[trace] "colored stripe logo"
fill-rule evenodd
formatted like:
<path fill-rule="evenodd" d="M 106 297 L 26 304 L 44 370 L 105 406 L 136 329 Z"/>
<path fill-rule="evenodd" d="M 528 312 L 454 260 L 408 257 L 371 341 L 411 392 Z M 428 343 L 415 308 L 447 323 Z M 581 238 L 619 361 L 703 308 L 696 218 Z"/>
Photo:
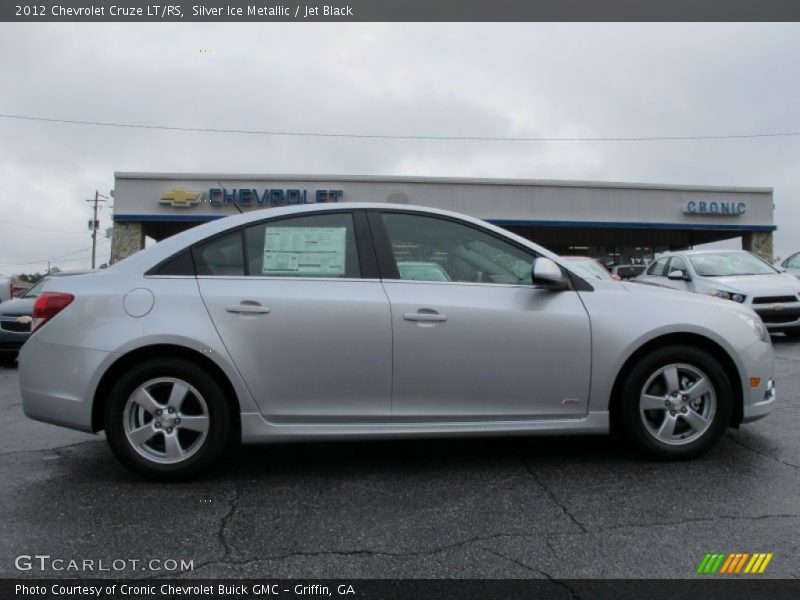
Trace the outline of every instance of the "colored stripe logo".
<path fill-rule="evenodd" d="M 741 552 L 739 553 L 706 553 L 696 570 L 697 574 L 762 574 L 766 569 L 773 556 L 773 553 L 751 553 Z"/>

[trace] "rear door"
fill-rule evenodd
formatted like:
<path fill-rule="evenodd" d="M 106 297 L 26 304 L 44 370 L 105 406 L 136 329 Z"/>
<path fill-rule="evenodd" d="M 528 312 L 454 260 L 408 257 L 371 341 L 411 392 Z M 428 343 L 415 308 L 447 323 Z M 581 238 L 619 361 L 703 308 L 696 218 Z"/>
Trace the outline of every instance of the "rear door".
<path fill-rule="evenodd" d="M 238 369 L 257 401 L 265 418 L 278 422 L 346 421 L 375 421 L 389 418 L 391 385 L 391 325 L 388 301 L 378 276 L 364 211 L 337 211 L 270 220 L 219 237 L 193 249 L 201 294 L 213 321 Z"/>
<path fill-rule="evenodd" d="M 386 211 L 371 213 L 370 220 L 381 265 L 384 285 L 392 307 L 394 377 L 392 409 L 393 419 L 401 421 L 454 421 L 564 418 L 582 416 L 587 413 L 591 359 L 590 320 L 577 292 L 536 289 L 531 285 L 530 272 L 534 254 L 482 229 L 461 221 L 424 214 Z"/>

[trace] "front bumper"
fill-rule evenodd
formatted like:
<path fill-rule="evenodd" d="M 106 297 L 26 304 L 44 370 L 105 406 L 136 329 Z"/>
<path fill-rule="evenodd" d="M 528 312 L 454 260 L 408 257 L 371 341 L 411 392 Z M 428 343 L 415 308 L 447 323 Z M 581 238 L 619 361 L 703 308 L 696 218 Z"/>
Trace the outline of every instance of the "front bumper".
<path fill-rule="evenodd" d="M 775 374 L 774 352 L 771 344 L 759 341 L 754 343 L 739 354 L 743 360 L 742 369 L 743 398 L 742 415 L 742 422 L 747 423 L 764 417 L 774 410 L 776 403 Z"/>
<path fill-rule="evenodd" d="M 751 404 L 745 404 L 743 412 L 743 423 L 751 422 L 762 418 L 766 416 L 774 410 L 776 401 L 776 392 L 774 379 L 769 379 L 765 387 L 763 398 L 758 401 Z"/>
<path fill-rule="evenodd" d="M 29 337 L 31 333 L 21 332 L 13 332 L 0 328 L 0 353 L 7 354 L 16 354 Z"/>
<path fill-rule="evenodd" d="M 38 340 L 35 335 L 22 349 L 19 356 L 19 372 L 23 411 L 29 418 L 87 432 L 92 432 L 92 406 L 101 368 L 114 358 L 111 352 L 49 343 Z"/>
<path fill-rule="evenodd" d="M 800 303 L 794 302 L 795 303 L 754 304 L 750 306 L 760 317 L 769 331 L 775 332 L 790 329 L 800 328 Z"/>

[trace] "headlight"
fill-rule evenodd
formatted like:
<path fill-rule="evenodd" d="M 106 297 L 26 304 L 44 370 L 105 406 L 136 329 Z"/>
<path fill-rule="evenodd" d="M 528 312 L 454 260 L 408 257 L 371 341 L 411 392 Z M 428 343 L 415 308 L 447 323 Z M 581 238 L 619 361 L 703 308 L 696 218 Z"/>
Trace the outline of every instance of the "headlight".
<path fill-rule="evenodd" d="M 761 318 L 756 315 L 752 316 L 741 314 L 738 316 L 743 319 L 754 331 L 759 339 L 765 343 L 771 343 L 769 333 Z"/>
<path fill-rule="evenodd" d="M 708 295 L 719 298 L 728 300 L 732 300 L 738 303 L 743 303 L 746 298 L 744 295 L 725 291 L 712 289 L 707 292 Z"/>

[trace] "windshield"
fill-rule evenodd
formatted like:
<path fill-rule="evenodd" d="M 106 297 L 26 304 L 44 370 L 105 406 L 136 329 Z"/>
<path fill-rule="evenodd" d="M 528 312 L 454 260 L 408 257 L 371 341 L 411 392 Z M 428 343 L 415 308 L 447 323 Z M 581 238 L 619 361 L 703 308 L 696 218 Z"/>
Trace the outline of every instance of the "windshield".
<path fill-rule="evenodd" d="M 690 256 L 689 258 L 698 275 L 704 277 L 716 277 L 746 275 L 769 275 L 777 273 L 778 271 L 758 258 L 746 252 L 729 252 L 727 253 L 713 253 Z"/>
<path fill-rule="evenodd" d="M 22 297 L 27 298 L 37 298 L 41 292 L 45 282 L 45 279 L 42 279 L 27 291 Z"/>
<path fill-rule="evenodd" d="M 593 259 L 588 259 L 584 260 L 571 260 L 572 264 L 575 266 L 577 270 L 581 271 L 587 275 L 599 279 L 604 279 L 609 280 L 613 279 L 611 275 L 603 266 Z"/>

